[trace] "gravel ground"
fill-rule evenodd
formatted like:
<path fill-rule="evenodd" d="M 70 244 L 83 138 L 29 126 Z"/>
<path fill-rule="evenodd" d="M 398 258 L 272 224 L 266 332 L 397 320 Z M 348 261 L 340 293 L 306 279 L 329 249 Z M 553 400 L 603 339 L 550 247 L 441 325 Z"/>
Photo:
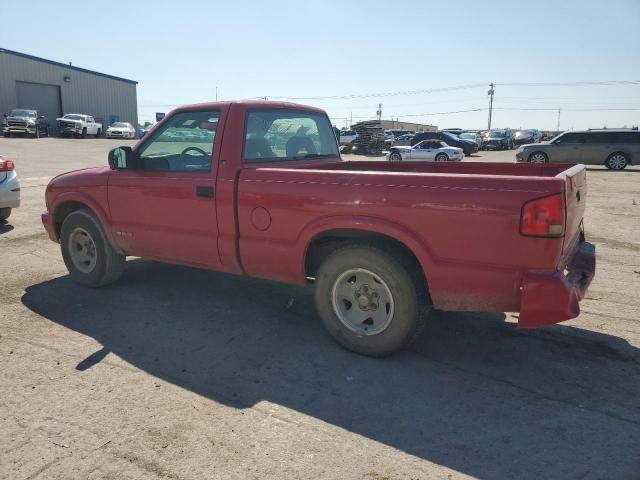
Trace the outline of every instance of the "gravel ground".
<path fill-rule="evenodd" d="M 413 349 L 383 360 L 355 356 L 338 347 L 323 330 L 313 311 L 311 290 L 132 259 L 121 283 L 98 290 L 82 288 L 69 281 L 57 244 L 49 242 L 40 222 L 45 184 L 53 174 L 106 162 L 106 151 L 120 142 L 106 140 L 0 139 L 0 152 L 16 160 L 22 181 L 23 204 L 0 229 L 0 479 L 152 479 L 251 479 L 313 478 L 344 479 L 638 479 L 640 475 L 640 168 L 617 173 L 590 167 L 586 232 L 598 249 L 598 271 L 578 319 L 537 330 L 517 331 L 511 314 L 435 313 L 427 331 Z M 469 160 L 513 161 L 513 152 L 480 153 Z"/>

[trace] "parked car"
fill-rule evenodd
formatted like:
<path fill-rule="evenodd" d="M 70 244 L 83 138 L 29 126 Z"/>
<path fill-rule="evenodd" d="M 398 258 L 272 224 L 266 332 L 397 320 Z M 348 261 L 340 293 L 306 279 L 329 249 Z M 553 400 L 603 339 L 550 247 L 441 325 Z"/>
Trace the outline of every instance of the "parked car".
<path fill-rule="evenodd" d="M 608 168 L 614 170 L 621 170 L 630 164 L 636 164 L 640 162 L 640 132 L 636 130 L 620 129 L 605 129 L 601 130 L 593 130 L 564 132 L 550 141 L 534 144 L 523 145 L 516 152 L 516 162 L 545 163 L 551 162 L 593 164 L 603 164 Z"/>
<path fill-rule="evenodd" d="M 415 134 L 413 133 L 407 133 L 409 134 L 404 134 L 397 137 L 395 137 L 394 144 L 396 146 L 410 146 L 413 138 Z"/>
<path fill-rule="evenodd" d="M 345 131 L 340 131 L 340 145 L 351 145 L 356 138 L 358 134 L 354 131 L 348 130 L 343 130 Z"/>
<path fill-rule="evenodd" d="M 130 138 L 132 139 L 136 137 L 136 132 L 134 127 L 130 123 L 124 122 L 116 122 L 107 128 L 106 133 L 106 138 Z"/>
<path fill-rule="evenodd" d="M 385 133 L 391 133 L 396 139 L 404 135 L 411 134 L 411 135 L 415 134 L 415 131 L 410 130 L 394 129 L 390 129 L 385 131 Z"/>
<path fill-rule="evenodd" d="M 442 131 L 451 133 L 457 136 L 460 136 L 464 131 L 463 129 L 459 128 L 444 128 L 446 129 L 442 129 Z"/>
<path fill-rule="evenodd" d="M 594 251 L 581 228 L 586 199 L 586 169 L 581 165 L 490 164 L 467 162 L 343 162 L 328 115 L 320 109 L 290 103 L 245 101 L 191 105 L 173 110 L 151 134 L 133 147 L 118 147 L 109 152 L 107 165 L 58 175 L 48 183 L 42 220 L 50 239 L 60 243 L 62 255 L 73 281 L 95 287 L 115 282 L 123 273 L 127 255 L 295 284 L 315 283 L 315 303 L 322 323 L 340 344 L 362 355 L 384 356 L 401 348 L 422 332 L 431 306 L 440 310 L 519 311 L 518 327 L 537 327 L 575 317 L 595 270 Z M 185 125 L 209 132 L 209 144 L 167 141 L 166 134 Z"/>
<path fill-rule="evenodd" d="M 481 149 L 486 150 L 500 150 L 513 149 L 515 146 L 512 131 L 509 129 L 492 129 L 486 133 L 482 140 Z"/>
<path fill-rule="evenodd" d="M 473 141 L 462 139 L 455 135 L 448 132 L 440 131 L 436 132 L 419 132 L 412 138 L 411 145 L 414 145 L 425 139 L 435 139 L 444 141 L 447 145 L 463 149 L 465 155 L 469 156 L 470 155 L 477 152 L 479 148 L 477 144 Z"/>
<path fill-rule="evenodd" d="M 0 155 L 0 223 L 8 219 L 13 209 L 20 207 L 20 185 L 15 167 L 15 163 L 11 160 Z"/>
<path fill-rule="evenodd" d="M 69 135 L 76 137 L 80 136 L 84 138 L 88 135 L 100 136 L 102 132 L 102 124 L 96 122 L 92 116 L 83 114 L 66 114 L 62 117 L 57 119 L 59 131 L 62 136 Z"/>
<path fill-rule="evenodd" d="M 424 140 L 412 146 L 393 146 L 388 157 L 390 161 L 406 161 L 410 160 L 419 161 L 459 161 L 463 159 L 464 153 L 461 148 L 451 147 L 441 140 Z"/>
<path fill-rule="evenodd" d="M 478 132 L 464 132 L 459 135 L 459 137 L 463 140 L 467 140 L 475 142 L 478 147 L 479 148 L 482 142 L 482 135 Z"/>
<path fill-rule="evenodd" d="M 3 136 L 8 137 L 13 134 L 24 134 L 33 136 L 35 138 L 39 138 L 43 135 L 49 136 L 49 123 L 47 119 L 44 115 L 40 115 L 37 110 L 23 109 L 12 109 L 9 114 L 5 114 L 2 124 Z"/>
<path fill-rule="evenodd" d="M 539 130 L 533 129 L 529 129 L 525 130 L 519 130 L 515 132 L 514 137 L 514 144 L 519 145 L 531 143 L 539 143 L 542 139 L 542 134 Z"/>

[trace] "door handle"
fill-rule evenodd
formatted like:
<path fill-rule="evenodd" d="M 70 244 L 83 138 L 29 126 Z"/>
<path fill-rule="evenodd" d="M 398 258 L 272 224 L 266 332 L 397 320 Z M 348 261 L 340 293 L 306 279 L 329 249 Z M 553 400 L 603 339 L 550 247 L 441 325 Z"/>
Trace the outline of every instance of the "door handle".
<path fill-rule="evenodd" d="M 200 197 L 209 198 L 213 198 L 214 196 L 214 187 L 210 186 L 196 186 L 196 195 Z"/>

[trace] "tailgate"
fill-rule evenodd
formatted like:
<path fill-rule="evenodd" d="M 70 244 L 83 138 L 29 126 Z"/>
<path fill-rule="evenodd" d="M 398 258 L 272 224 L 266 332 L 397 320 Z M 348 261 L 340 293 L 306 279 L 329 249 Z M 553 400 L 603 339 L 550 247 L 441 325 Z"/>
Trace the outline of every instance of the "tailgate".
<path fill-rule="evenodd" d="M 584 165 L 578 164 L 556 175 L 556 178 L 560 178 L 564 179 L 565 202 L 566 208 L 566 215 L 565 238 L 562 251 L 563 257 L 573 252 L 580 240 L 582 227 L 582 223 L 586 202 L 587 193 L 586 176 L 586 169 Z"/>

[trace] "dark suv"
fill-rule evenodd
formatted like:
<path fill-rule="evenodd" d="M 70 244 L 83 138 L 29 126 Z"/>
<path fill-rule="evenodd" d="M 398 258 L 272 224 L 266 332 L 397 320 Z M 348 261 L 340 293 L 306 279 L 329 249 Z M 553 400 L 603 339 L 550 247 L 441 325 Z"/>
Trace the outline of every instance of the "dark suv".
<path fill-rule="evenodd" d="M 500 150 L 513 149 L 515 146 L 512 130 L 508 129 L 494 129 L 486 132 L 482 140 L 481 149 L 486 150 Z"/>
<path fill-rule="evenodd" d="M 42 135 L 49 136 L 49 123 L 46 117 L 39 114 L 37 110 L 23 109 L 13 109 L 9 114 L 5 114 L 2 125 L 3 134 L 6 138 L 15 133 L 26 134 L 38 138 Z"/>
<path fill-rule="evenodd" d="M 516 151 L 516 161 L 521 162 L 540 163 L 557 162 L 566 163 L 603 164 L 608 168 L 614 170 L 622 170 L 629 164 L 637 164 L 640 160 L 640 131 L 627 129 L 603 129 L 595 130 L 564 132 L 548 142 L 524 145 Z"/>
<path fill-rule="evenodd" d="M 414 135 L 411 141 L 412 146 L 426 139 L 435 139 L 443 141 L 449 146 L 461 148 L 466 156 L 469 156 L 478 151 L 478 146 L 476 142 L 462 139 L 451 133 L 443 131 L 436 132 L 420 132 Z"/>

